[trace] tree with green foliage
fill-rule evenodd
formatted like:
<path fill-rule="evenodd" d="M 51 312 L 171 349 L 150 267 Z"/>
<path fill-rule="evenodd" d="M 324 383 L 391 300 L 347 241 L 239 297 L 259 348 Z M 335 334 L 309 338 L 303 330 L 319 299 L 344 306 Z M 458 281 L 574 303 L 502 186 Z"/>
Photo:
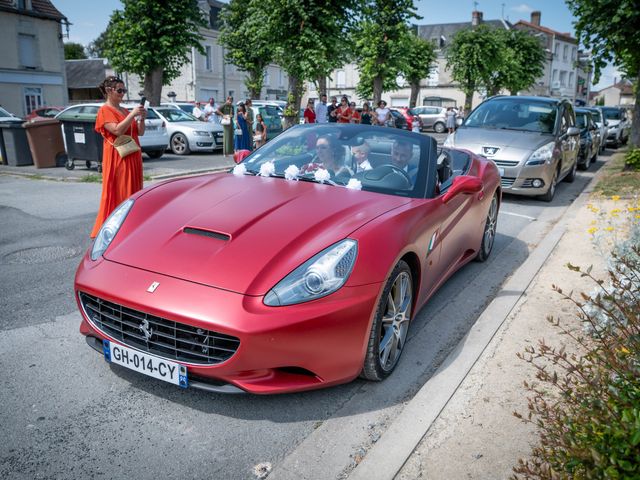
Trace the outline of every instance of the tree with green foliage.
<path fill-rule="evenodd" d="M 252 99 L 258 99 L 262 90 L 265 70 L 272 61 L 274 56 L 272 40 L 268 34 L 268 30 L 265 26 L 267 12 L 261 8 L 261 3 L 253 0 L 232 0 L 223 7 L 220 18 L 221 22 L 219 41 L 226 49 L 226 55 L 225 59 L 247 73 L 245 84 Z"/>
<path fill-rule="evenodd" d="M 576 19 L 575 25 L 580 42 L 591 52 L 595 67 L 594 76 L 594 83 L 598 82 L 602 70 L 608 63 L 613 61 L 630 79 L 634 79 L 634 87 L 635 101 L 631 134 L 631 144 L 636 147 L 640 147 L 640 28 L 640 9 L 637 1 L 587 0 L 565 0 Z"/>
<path fill-rule="evenodd" d="M 496 32 L 502 42 L 502 57 L 497 70 L 492 78 L 493 83 L 488 91 L 490 95 L 498 94 L 502 89 L 506 89 L 514 96 L 520 91 L 530 88 L 543 73 L 547 55 L 543 46 L 538 38 L 525 31 L 516 29 L 509 30 L 497 29 Z"/>
<path fill-rule="evenodd" d="M 191 60 L 188 54 L 192 47 L 204 54 L 204 50 L 200 43 L 203 38 L 198 29 L 206 26 L 204 16 L 196 0 L 174 1 L 136 0 L 122 0 L 124 10 L 116 10 L 112 13 L 107 31 L 104 51 L 115 71 L 135 73 L 144 79 L 144 92 L 152 105 L 159 105 L 162 86 L 168 84 L 180 75 L 181 67 Z"/>
<path fill-rule="evenodd" d="M 503 43 L 495 28 L 484 25 L 459 31 L 453 38 L 451 45 L 447 49 L 446 55 L 447 61 L 447 68 L 451 70 L 453 80 L 459 83 L 462 90 L 465 94 L 465 111 L 471 111 L 473 97 L 473 93 L 481 88 L 493 89 L 493 77 L 499 69 L 503 53 Z"/>
<path fill-rule="evenodd" d="M 64 43 L 64 50 L 65 60 L 69 60 L 86 59 L 87 57 L 83 44 L 73 42 Z"/>
<path fill-rule="evenodd" d="M 105 30 L 94 40 L 88 44 L 86 50 L 90 58 L 105 58 L 104 48 L 107 34 L 107 30 Z"/>
<path fill-rule="evenodd" d="M 398 88 L 396 79 L 406 69 L 407 43 L 409 23 L 412 19 L 420 19 L 416 12 L 413 0 L 366 0 L 360 13 L 360 20 L 353 31 L 354 54 L 360 75 L 356 91 L 361 97 L 373 99 L 375 105 L 381 98 L 383 91 L 394 90 Z"/>
<path fill-rule="evenodd" d="M 288 91 L 288 104 L 285 112 L 288 125 L 297 120 L 305 81 L 314 81 L 320 77 L 325 76 L 334 69 L 344 64 L 349 51 L 347 39 L 350 22 L 354 15 L 354 8 L 357 4 L 357 0 L 343 0 L 328 2 L 321 0 L 255 0 L 264 15 L 264 24 L 274 49 L 274 60 L 288 75 L 289 80 Z M 246 48 L 251 48 L 250 40 Z"/>
<path fill-rule="evenodd" d="M 433 43 L 419 37 L 412 31 L 406 36 L 405 60 L 405 64 L 402 70 L 402 74 L 409 84 L 411 88 L 411 93 L 409 105 L 412 108 L 416 106 L 418 94 L 419 94 L 421 80 L 429 76 L 431 70 L 436 60 L 436 55 Z"/>

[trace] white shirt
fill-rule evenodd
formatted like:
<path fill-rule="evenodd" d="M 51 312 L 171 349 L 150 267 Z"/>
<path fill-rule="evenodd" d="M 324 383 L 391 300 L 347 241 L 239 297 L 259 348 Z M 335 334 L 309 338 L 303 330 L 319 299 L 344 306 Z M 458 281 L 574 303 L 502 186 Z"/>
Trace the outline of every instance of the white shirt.
<path fill-rule="evenodd" d="M 368 159 L 362 162 L 363 163 L 358 164 L 357 168 L 357 172 L 360 172 L 370 170 L 372 169 L 372 167 Z"/>
<path fill-rule="evenodd" d="M 379 123 L 384 124 L 385 121 L 387 121 L 387 115 L 389 114 L 390 110 L 389 108 L 377 108 L 376 111 L 377 119 Z"/>
<path fill-rule="evenodd" d="M 193 108 L 192 115 L 201 120 L 203 119 L 203 114 L 202 110 L 198 107 L 197 106 Z"/>
<path fill-rule="evenodd" d="M 328 119 L 327 118 L 327 104 L 325 103 L 320 102 L 316 102 L 314 106 L 314 108 L 316 115 L 316 123 L 327 123 Z"/>
<path fill-rule="evenodd" d="M 215 105 L 215 103 L 212 107 L 211 104 L 207 104 L 204 109 L 204 112 L 205 116 L 209 115 L 205 120 L 212 123 L 219 124 L 220 122 L 220 117 L 214 113 L 218 110 L 218 105 Z"/>

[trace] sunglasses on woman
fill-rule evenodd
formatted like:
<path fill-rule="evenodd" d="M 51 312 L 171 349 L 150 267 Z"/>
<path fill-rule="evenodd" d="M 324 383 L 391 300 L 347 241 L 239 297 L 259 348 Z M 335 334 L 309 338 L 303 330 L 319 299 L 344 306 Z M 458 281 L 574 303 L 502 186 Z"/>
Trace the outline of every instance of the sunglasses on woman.
<path fill-rule="evenodd" d="M 122 94 L 127 93 L 127 89 L 125 88 L 120 88 L 116 89 L 112 89 L 119 94 Z"/>

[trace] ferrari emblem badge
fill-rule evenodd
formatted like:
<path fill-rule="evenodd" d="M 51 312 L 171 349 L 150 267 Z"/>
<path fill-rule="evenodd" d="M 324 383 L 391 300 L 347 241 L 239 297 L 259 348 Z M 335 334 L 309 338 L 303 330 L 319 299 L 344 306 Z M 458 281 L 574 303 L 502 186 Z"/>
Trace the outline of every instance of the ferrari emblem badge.
<path fill-rule="evenodd" d="M 149 287 L 147 290 L 147 292 L 151 293 L 155 292 L 155 291 L 160 284 L 159 282 L 153 282 Z"/>

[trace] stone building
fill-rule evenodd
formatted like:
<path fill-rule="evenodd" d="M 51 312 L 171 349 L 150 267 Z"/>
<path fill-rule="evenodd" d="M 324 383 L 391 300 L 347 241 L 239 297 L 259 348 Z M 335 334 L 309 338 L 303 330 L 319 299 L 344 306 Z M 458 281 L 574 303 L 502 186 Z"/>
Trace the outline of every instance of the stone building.
<path fill-rule="evenodd" d="M 0 77 L 0 106 L 19 116 L 25 116 L 36 108 L 45 105 L 65 105 L 68 101 L 65 70 L 63 41 L 68 23 L 67 18 L 48 0 L 0 0 Z"/>

